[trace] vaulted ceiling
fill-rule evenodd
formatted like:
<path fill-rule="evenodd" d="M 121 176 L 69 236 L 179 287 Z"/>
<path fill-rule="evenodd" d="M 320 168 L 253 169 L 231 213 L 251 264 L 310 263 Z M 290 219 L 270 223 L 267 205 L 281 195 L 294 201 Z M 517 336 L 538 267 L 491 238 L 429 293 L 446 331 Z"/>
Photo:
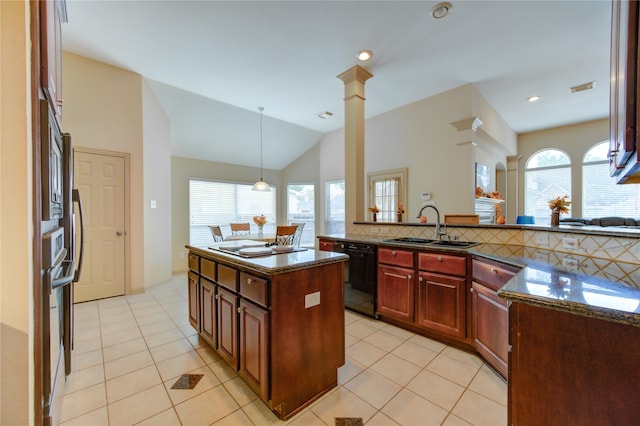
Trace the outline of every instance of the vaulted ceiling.
<path fill-rule="evenodd" d="M 436 1 L 108 1 L 67 0 L 68 23 L 63 24 L 63 49 L 134 72 L 146 78 L 172 121 L 172 154 L 234 164 L 259 166 L 260 106 L 264 107 L 264 168 L 280 170 L 319 141 L 324 133 L 344 127 L 343 84 L 336 76 L 357 63 L 365 67 L 375 76 L 366 83 L 366 117 L 374 116 L 470 82 L 517 133 L 608 117 L 609 99 L 609 40 L 611 5 L 609 1 L 452 1 L 452 12 L 444 19 L 435 20 L 429 15 Z M 569 87 L 596 80 L 593 90 L 570 94 Z M 373 50 L 373 59 L 360 64 L 354 55 L 361 49 Z M 331 111 L 334 116 L 322 120 L 317 114 Z M 542 98 L 534 104 L 526 101 L 533 94 Z"/>

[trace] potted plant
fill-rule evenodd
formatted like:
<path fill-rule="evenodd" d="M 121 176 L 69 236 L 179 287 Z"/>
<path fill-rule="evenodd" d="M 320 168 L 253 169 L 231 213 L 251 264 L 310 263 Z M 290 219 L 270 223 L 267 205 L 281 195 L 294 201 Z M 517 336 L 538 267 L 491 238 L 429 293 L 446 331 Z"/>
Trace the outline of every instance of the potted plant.
<path fill-rule="evenodd" d="M 548 201 L 548 205 L 551 210 L 551 226 L 559 226 L 559 217 L 560 213 L 568 213 L 571 203 L 567 194 L 563 196 L 559 196 Z"/>
<path fill-rule="evenodd" d="M 381 211 L 380 210 L 375 204 L 373 207 L 369 207 L 369 212 L 372 212 L 373 222 L 377 222 L 377 213 Z"/>

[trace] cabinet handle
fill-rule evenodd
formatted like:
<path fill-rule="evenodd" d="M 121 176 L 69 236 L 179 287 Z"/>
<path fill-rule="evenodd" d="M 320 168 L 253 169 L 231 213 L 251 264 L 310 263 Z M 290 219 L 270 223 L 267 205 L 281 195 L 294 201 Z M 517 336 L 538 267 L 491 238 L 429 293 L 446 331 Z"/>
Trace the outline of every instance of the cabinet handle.
<path fill-rule="evenodd" d="M 238 307 L 237 309 L 238 313 L 242 313 L 243 309 L 242 307 Z"/>
<path fill-rule="evenodd" d="M 474 289 L 472 288 L 470 288 L 470 292 L 473 293 L 474 291 Z"/>
<path fill-rule="evenodd" d="M 420 283 L 421 282 L 423 281 L 423 277 L 421 275 L 419 278 Z"/>
<path fill-rule="evenodd" d="M 442 262 L 443 258 L 442 260 L 442 256 L 437 256 L 437 260 L 438 262 Z"/>
<path fill-rule="evenodd" d="M 392 255 L 395 256 L 396 256 L 396 251 L 394 251 L 396 250 L 392 251 Z"/>
<path fill-rule="evenodd" d="M 499 272 L 499 270 L 493 267 L 492 268 L 491 266 L 490 271 L 496 274 L 500 273 Z"/>
<path fill-rule="evenodd" d="M 216 300 L 219 300 L 220 296 L 216 294 L 215 297 Z"/>
<path fill-rule="evenodd" d="M 250 278 L 247 279 L 247 284 L 252 284 L 252 279 Z"/>
<path fill-rule="evenodd" d="M 408 275 L 408 277 L 407 277 L 409 280 L 412 279 L 412 275 Z"/>

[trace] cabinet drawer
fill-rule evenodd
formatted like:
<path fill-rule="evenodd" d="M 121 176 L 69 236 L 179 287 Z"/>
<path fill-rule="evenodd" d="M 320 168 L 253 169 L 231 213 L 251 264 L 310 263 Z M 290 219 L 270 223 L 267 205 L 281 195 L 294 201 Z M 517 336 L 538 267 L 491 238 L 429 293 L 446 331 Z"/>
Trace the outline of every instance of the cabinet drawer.
<path fill-rule="evenodd" d="M 244 297 L 262 306 L 267 307 L 268 281 L 262 278 L 257 277 L 241 271 L 240 276 L 240 294 Z"/>
<path fill-rule="evenodd" d="M 218 267 L 218 276 L 216 282 L 222 286 L 227 288 L 235 292 L 239 291 L 238 290 L 238 270 L 221 264 Z"/>
<path fill-rule="evenodd" d="M 387 248 L 381 247 L 378 251 L 378 262 L 387 264 L 412 268 L 414 267 L 414 256 L 412 251 L 391 248 Z"/>
<path fill-rule="evenodd" d="M 503 286 L 520 270 L 517 267 L 501 263 L 488 260 L 473 259 L 472 263 L 473 271 L 473 280 L 484 283 L 488 287 L 495 291 L 499 290 Z"/>
<path fill-rule="evenodd" d="M 194 254 L 190 253 L 189 252 L 188 259 L 189 269 L 195 271 L 193 272 L 199 273 L 200 271 L 200 257 Z"/>
<path fill-rule="evenodd" d="M 211 260 L 205 258 L 201 258 L 201 262 L 200 267 L 201 275 L 207 278 L 212 281 L 216 281 L 215 272 L 215 264 L 216 263 Z"/>
<path fill-rule="evenodd" d="M 319 250 L 324 251 L 334 251 L 334 245 L 333 241 L 321 240 L 319 242 Z"/>
<path fill-rule="evenodd" d="M 418 266 L 420 270 L 429 271 L 444 274 L 451 275 L 466 276 L 466 257 L 462 256 L 449 255 L 437 253 L 418 253 Z"/>

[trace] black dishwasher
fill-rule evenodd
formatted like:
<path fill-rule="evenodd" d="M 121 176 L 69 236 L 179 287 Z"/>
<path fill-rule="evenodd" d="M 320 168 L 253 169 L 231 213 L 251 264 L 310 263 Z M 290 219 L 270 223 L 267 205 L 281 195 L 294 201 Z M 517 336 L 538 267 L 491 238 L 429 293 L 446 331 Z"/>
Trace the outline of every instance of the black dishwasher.
<path fill-rule="evenodd" d="M 371 244 L 335 241 L 334 246 L 334 251 L 349 255 L 349 260 L 345 269 L 344 289 L 345 297 L 345 308 L 376 319 L 375 309 L 376 305 L 377 272 L 376 257 L 376 246 Z"/>

